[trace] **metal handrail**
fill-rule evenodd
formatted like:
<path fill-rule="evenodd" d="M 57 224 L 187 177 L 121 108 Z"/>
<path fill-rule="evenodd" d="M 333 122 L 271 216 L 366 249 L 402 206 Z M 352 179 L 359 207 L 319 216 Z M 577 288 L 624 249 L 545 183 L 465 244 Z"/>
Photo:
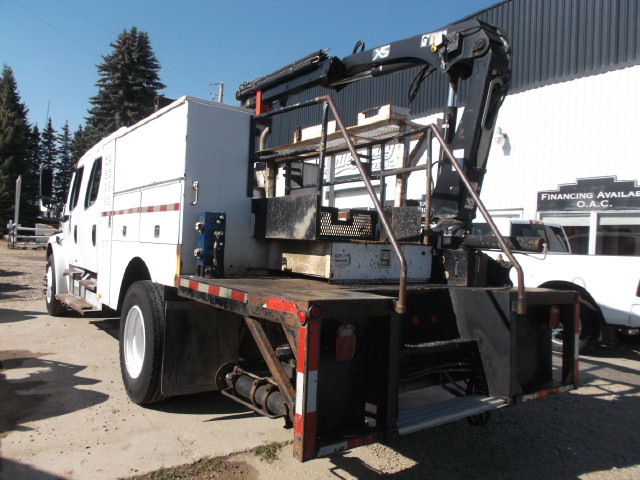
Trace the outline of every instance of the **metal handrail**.
<path fill-rule="evenodd" d="M 526 313 L 526 301 L 524 285 L 524 274 L 521 266 L 515 258 L 509 247 L 500 233 L 492 218 L 465 174 L 451 150 L 445 142 L 436 125 L 432 124 L 429 127 L 440 144 L 444 152 L 461 179 L 467 190 L 475 202 L 494 235 L 495 235 L 503 253 L 505 254 L 516 270 L 517 274 L 518 284 L 517 313 L 523 315 Z"/>
<path fill-rule="evenodd" d="M 407 273 L 407 264 L 399 244 L 384 213 L 382 205 L 376 194 L 365 169 L 354 145 L 331 97 L 329 96 L 320 96 L 315 99 L 329 106 L 336 122 L 337 127 L 341 131 L 350 152 L 361 175 L 363 181 L 373 203 L 385 231 L 400 263 L 400 282 L 398 296 L 395 307 L 397 314 L 404 314 L 406 311 L 406 295 Z"/>

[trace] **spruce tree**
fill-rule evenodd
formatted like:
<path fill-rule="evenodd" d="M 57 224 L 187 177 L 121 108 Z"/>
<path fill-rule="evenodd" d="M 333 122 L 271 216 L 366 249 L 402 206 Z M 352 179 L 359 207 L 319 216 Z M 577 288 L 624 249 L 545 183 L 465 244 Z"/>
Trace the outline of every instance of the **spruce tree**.
<path fill-rule="evenodd" d="M 154 98 L 165 85 L 161 83 L 158 74 L 160 66 L 155 57 L 147 33 L 138 31 L 134 26 L 128 31 L 124 30 L 110 46 L 113 48 L 112 54 L 103 56 L 104 63 L 97 66 L 100 78 L 95 85 L 99 88 L 97 95 L 90 99 L 91 105 L 85 133 L 88 140 L 92 143 L 124 126 L 130 126 L 153 112 L 154 106 Z"/>
<path fill-rule="evenodd" d="M 80 159 L 93 145 L 90 140 L 88 135 L 82 125 L 79 125 L 76 131 L 73 133 L 71 145 L 71 154 L 73 165 L 77 164 Z"/>
<path fill-rule="evenodd" d="M 60 207 L 65 203 L 67 196 L 70 181 L 76 161 L 74 160 L 73 151 L 73 140 L 68 123 L 66 121 L 60 133 L 57 138 L 58 144 L 58 154 L 56 175 L 54 177 L 54 197 L 56 205 Z"/>
<path fill-rule="evenodd" d="M 34 222 L 37 216 L 37 205 L 36 201 L 37 191 L 33 191 L 35 170 L 33 162 L 34 144 L 34 139 L 30 125 L 27 120 L 27 109 L 21 100 L 17 90 L 17 84 L 12 69 L 4 64 L 0 81 L 0 229 L 4 231 L 4 225 L 10 220 L 14 218 L 15 188 L 17 178 L 21 175 L 23 183 L 20 210 L 20 224 L 28 225 Z"/>
<path fill-rule="evenodd" d="M 57 166 L 58 151 L 57 140 L 57 135 L 53 127 L 51 118 L 49 118 L 45 128 L 40 136 L 39 155 L 41 168 L 48 168 L 55 172 Z"/>

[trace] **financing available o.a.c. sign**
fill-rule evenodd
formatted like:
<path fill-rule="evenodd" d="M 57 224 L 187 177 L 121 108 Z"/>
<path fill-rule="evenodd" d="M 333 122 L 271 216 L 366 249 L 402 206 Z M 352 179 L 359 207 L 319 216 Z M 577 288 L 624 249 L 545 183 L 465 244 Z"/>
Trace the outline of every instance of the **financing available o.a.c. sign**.
<path fill-rule="evenodd" d="M 608 177 L 601 177 L 577 179 L 576 183 L 559 185 L 557 190 L 541 191 L 537 193 L 537 210 L 539 211 L 622 210 L 640 209 L 640 188 L 634 180 L 626 181 L 617 181 L 613 175 Z"/>

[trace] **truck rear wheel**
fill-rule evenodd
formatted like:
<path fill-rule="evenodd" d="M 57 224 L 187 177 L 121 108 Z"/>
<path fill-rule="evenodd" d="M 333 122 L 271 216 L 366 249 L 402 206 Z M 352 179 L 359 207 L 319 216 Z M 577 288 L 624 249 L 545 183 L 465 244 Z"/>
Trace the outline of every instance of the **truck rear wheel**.
<path fill-rule="evenodd" d="M 53 254 L 48 256 L 48 261 L 46 266 L 45 283 L 45 297 L 47 312 L 52 316 L 63 316 L 66 310 L 66 306 L 56 298 L 57 287 L 55 267 Z"/>
<path fill-rule="evenodd" d="M 582 353 L 592 345 L 597 340 L 599 328 L 598 316 L 596 307 L 588 300 L 582 298 L 580 302 L 580 325 L 579 352 Z M 563 346 L 563 339 L 568 334 L 573 334 L 570 332 L 565 332 L 562 323 L 556 329 L 552 329 L 552 349 L 557 352 L 562 352 Z"/>
<path fill-rule="evenodd" d="M 126 392 L 131 400 L 138 405 L 150 404 L 158 402 L 164 399 L 161 390 L 161 369 L 165 322 L 164 299 L 164 287 L 147 280 L 133 283 L 128 289 L 123 304 L 120 323 L 119 342 L 121 372 Z"/>

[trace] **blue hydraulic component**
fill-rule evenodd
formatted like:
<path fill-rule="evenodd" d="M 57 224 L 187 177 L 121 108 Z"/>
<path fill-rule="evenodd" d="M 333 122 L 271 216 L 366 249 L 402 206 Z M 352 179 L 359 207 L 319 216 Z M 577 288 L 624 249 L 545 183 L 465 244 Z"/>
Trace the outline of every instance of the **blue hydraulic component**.
<path fill-rule="evenodd" d="M 222 212 L 201 212 L 195 226 L 198 233 L 197 249 L 193 252 L 197 259 L 197 276 L 217 278 L 224 276 L 224 251 L 225 237 L 226 213 Z"/>

